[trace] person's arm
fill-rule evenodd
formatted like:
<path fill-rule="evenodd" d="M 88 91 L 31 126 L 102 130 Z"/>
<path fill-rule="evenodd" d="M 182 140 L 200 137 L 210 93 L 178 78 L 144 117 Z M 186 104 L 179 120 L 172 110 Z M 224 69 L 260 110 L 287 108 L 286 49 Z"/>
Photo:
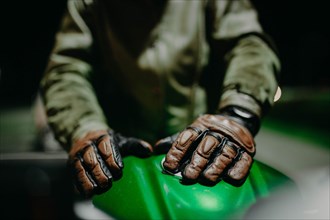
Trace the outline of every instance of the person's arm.
<path fill-rule="evenodd" d="M 247 0 L 240 1 L 214 1 L 214 27 L 212 35 L 213 40 L 218 41 L 225 41 L 229 44 L 234 45 L 225 55 L 225 62 L 227 66 L 223 83 L 223 89 L 221 98 L 218 108 L 223 109 L 229 106 L 238 106 L 247 110 L 261 118 L 266 113 L 273 104 L 274 97 L 278 84 L 278 76 L 280 69 L 280 63 L 273 44 L 269 36 L 265 34 L 260 25 L 258 19 L 258 15 L 252 4 Z"/>
<path fill-rule="evenodd" d="M 223 89 L 219 103 L 217 113 L 203 115 L 198 118 L 175 138 L 171 140 L 173 143 L 166 156 L 163 166 L 165 170 L 170 173 L 182 172 L 184 180 L 191 181 L 203 181 L 209 184 L 214 184 L 223 179 L 234 185 L 241 185 L 247 177 L 256 151 L 254 137 L 258 132 L 261 119 L 272 105 L 277 86 L 277 76 L 280 66 L 276 53 L 272 50 L 271 45 L 258 22 L 257 14 L 249 1 L 216 1 L 210 1 L 213 21 L 210 36 L 212 41 L 222 41 L 227 43 L 228 47 L 225 56 L 226 71 L 223 83 Z M 165 145 L 167 141 L 161 140 L 157 144 Z"/>
<path fill-rule="evenodd" d="M 102 110 L 99 105 L 92 86 L 90 80 L 93 70 L 90 58 L 93 41 L 92 35 L 83 18 L 86 13 L 82 4 L 83 1 L 68 1 L 68 6 L 63 18 L 60 28 L 56 35 L 55 44 L 53 50 L 50 55 L 48 65 L 41 83 L 41 91 L 47 114 L 49 123 L 55 134 L 56 138 L 67 151 L 70 151 L 72 144 L 74 140 L 82 137 L 90 130 L 107 130 L 108 126 Z"/>
<path fill-rule="evenodd" d="M 108 125 L 103 112 L 98 102 L 91 80 L 93 72 L 93 66 L 90 59 L 92 55 L 93 37 L 87 25 L 91 20 L 89 8 L 85 6 L 84 1 L 69 0 L 67 10 L 63 18 L 60 29 L 57 34 L 54 48 L 50 56 L 48 65 L 44 76 L 41 83 L 41 92 L 46 111 L 48 122 L 54 133 L 55 137 L 63 147 L 69 153 L 68 166 L 71 171 L 74 184 L 81 194 L 89 197 L 96 193 L 101 193 L 107 191 L 112 185 L 113 178 L 118 178 L 122 175 L 123 164 L 121 156 L 132 154 L 139 156 L 146 156 L 150 154 L 151 150 L 151 146 L 147 143 L 139 139 L 133 138 L 127 138 L 110 129 Z"/>

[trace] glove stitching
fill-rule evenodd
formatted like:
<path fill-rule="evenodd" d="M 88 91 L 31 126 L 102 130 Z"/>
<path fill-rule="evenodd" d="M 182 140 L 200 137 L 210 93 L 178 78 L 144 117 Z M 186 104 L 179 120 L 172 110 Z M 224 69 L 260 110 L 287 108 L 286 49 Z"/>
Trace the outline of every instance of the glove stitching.
<path fill-rule="evenodd" d="M 97 184 L 96 183 L 89 172 L 88 171 L 86 164 L 85 165 L 84 160 L 82 154 L 85 153 L 86 150 L 88 146 L 85 146 L 81 151 L 76 154 L 76 156 L 80 162 L 84 169 L 84 171 L 88 179 L 92 184 L 92 191 L 93 191 L 97 188 Z M 80 181 L 77 180 L 77 182 L 79 182 L 78 187 L 79 185 L 78 190 L 82 190 L 84 194 L 87 196 L 84 191 L 82 186 Z"/>

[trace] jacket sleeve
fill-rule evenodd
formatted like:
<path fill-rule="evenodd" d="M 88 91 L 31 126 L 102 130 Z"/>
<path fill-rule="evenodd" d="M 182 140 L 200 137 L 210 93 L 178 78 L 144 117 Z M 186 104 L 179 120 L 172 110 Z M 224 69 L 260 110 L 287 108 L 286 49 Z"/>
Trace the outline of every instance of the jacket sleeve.
<path fill-rule="evenodd" d="M 74 139 L 81 137 L 91 130 L 107 129 L 108 127 L 102 110 L 99 106 L 97 99 L 90 80 L 93 70 L 89 59 L 93 41 L 92 36 L 85 22 L 86 11 L 84 11 L 84 5 L 82 1 L 69 0 L 66 13 L 65 13 L 59 30 L 56 36 L 54 47 L 50 55 L 48 65 L 41 81 L 41 92 L 45 107 L 49 125 L 53 129 L 56 138 L 68 152 Z"/>
<path fill-rule="evenodd" d="M 215 0 L 213 3 L 213 24 L 211 36 L 214 41 L 218 40 L 226 42 L 231 45 L 225 54 L 224 59 L 226 66 L 226 70 L 222 87 L 223 89 L 218 108 L 221 109 L 231 105 L 239 106 L 246 109 L 260 117 L 264 115 L 273 104 L 274 97 L 278 84 L 278 76 L 280 69 L 280 63 L 275 49 L 271 40 L 263 31 L 258 19 L 258 15 L 254 7 L 248 0 L 230 1 L 219 1 Z"/>

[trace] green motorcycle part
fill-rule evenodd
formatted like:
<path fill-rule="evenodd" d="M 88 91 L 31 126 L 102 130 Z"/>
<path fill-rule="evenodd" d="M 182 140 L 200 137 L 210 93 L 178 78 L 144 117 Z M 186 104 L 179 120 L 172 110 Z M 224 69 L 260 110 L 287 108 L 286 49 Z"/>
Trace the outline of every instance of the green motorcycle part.
<path fill-rule="evenodd" d="M 276 170 L 260 162 L 255 160 L 250 171 L 250 175 L 242 186 L 236 187 L 222 181 L 214 186 L 207 186 L 197 183 L 189 185 L 185 185 L 181 183 L 180 176 L 169 175 L 162 172 L 161 162 L 165 155 L 159 155 L 143 159 L 130 156 L 123 159 L 125 166 L 123 175 L 121 179 L 113 183 L 113 187 L 108 191 L 100 195 L 94 195 L 93 200 L 94 206 L 105 212 L 111 217 L 115 219 L 244 219 L 245 215 L 258 199 L 270 196 L 273 190 L 278 187 L 292 181 L 289 178 Z"/>

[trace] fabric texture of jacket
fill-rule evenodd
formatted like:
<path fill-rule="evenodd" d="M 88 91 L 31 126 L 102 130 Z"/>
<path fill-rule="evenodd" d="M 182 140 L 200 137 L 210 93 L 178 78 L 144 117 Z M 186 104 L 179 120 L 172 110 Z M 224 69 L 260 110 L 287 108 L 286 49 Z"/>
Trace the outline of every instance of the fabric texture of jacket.
<path fill-rule="evenodd" d="M 256 11 L 248 0 L 237 1 L 214 0 L 204 1 L 158 0 L 130 1 L 114 0 L 110 1 L 98 0 L 69 0 L 67 6 L 41 85 L 42 93 L 49 123 L 53 130 L 58 141 L 68 149 L 74 139 L 82 137 L 87 131 L 111 128 L 128 136 L 135 136 L 150 142 L 182 130 L 199 115 L 230 105 L 236 105 L 245 108 L 261 117 L 273 103 L 273 99 L 277 86 L 276 75 L 279 71 L 280 65 L 276 54 L 272 49 L 259 23 Z"/>

